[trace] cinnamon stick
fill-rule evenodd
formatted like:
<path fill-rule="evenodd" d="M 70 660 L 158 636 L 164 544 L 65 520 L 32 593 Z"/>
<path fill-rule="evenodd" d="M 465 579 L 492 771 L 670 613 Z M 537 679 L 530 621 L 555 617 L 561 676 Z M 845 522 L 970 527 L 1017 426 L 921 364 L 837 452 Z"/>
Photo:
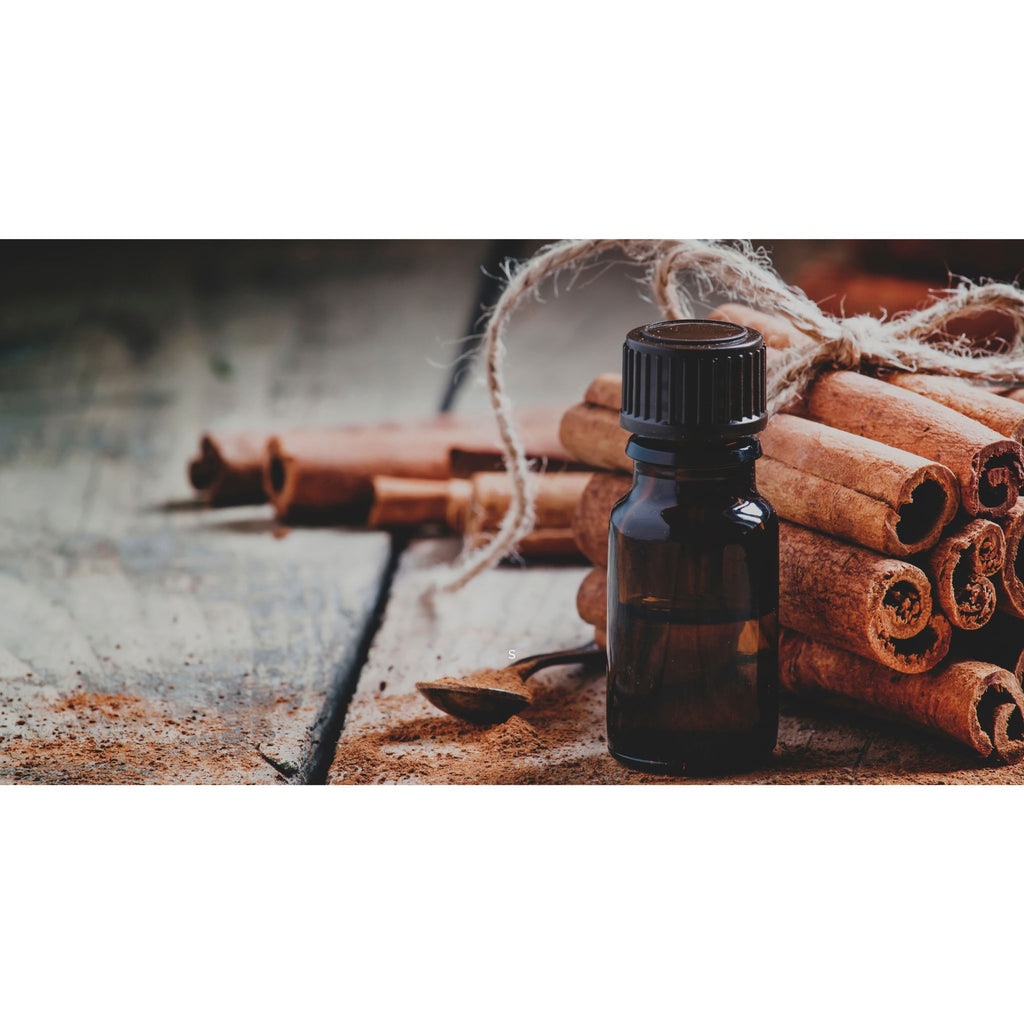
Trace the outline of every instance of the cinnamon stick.
<path fill-rule="evenodd" d="M 805 400 L 792 410 L 819 422 L 908 451 L 951 468 L 960 483 L 961 501 L 969 515 L 1003 516 L 1015 503 L 1024 479 L 1024 450 L 1018 442 L 995 431 L 972 413 L 971 417 L 911 389 L 848 371 L 836 371 L 822 374 L 808 390 Z M 714 319 L 724 319 L 760 330 L 768 345 L 783 347 L 809 340 L 785 320 L 730 303 L 709 314 Z M 957 390 L 922 384 L 948 396 Z M 991 420 L 1006 425 L 1008 414 L 1000 414 Z M 961 409 L 970 405 L 957 398 Z"/>
<path fill-rule="evenodd" d="M 366 525 L 375 528 L 411 527 L 434 522 L 446 522 L 450 509 L 457 509 L 461 497 L 467 504 L 471 487 L 468 481 L 434 480 L 395 477 L 378 475 L 371 479 L 372 499 Z M 463 486 L 453 494 L 453 485 Z"/>
<path fill-rule="evenodd" d="M 1024 475 L 1021 444 L 1003 437 L 977 421 L 911 391 L 857 373 L 838 371 L 821 375 L 809 391 L 806 404 L 809 418 L 903 449 L 948 466 L 959 480 L 962 505 L 969 515 L 1004 516 L 1016 502 Z"/>
<path fill-rule="evenodd" d="M 631 477 L 618 473 L 594 473 L 587 484 L 577 505 L 572 524 L 577 545 L 585 557 L 596 566 L 608 566 L 608 535 L 610 514 L 615 503 L 631 489 Z"/>
<path fill-rule="evenodd" d="M 594 568 L 583 579 L 577 593 L 577 611 L 582 620 L 602 631 L 606 631 L 607 617 L 607 572 L 605 568 Z"/>
<path fill-rule="evenodd" d="M 614 409 L 591 403 L 580 403 L 569 408 L 562 416 L 560 427 L 560 438 L 562 443 L 575 459 L 590 466 L 603 469 L 632 472 L 632 460 L 625 455 L 625 446 L 630 435 L 619 425 L 618 406 Z"/>
<path fill-rule="evenodd" d="M 267 500 L 263 484 L 263 461 L 267 438 L 266 433 L 254 432 L 235 433 L 209 432 L 201 436 L 198 455 L 191 460 L 188 470 L 191 484 L 195 489 L 204 493 L 206 501 L 211 505 L 259 504 Z"/>
<path fill-rule="evenodd" d="M 994 584 L 989 578 L 1002 569 L 1006 553 L 1006 545 L 1002 529 L 994 521 L 979 519 L 971 521 L 942 540 L 923 559 L 934 586 L 934 593 L 942 610 L 955 628 L 976 631 L 991 619 L 996 609 L 997 596 Z"/>
<path fill-rule="evenodd" d="M 889 373 L 884 376 L 884 380 L 929 398 L 987 426 L 999 434 L 1018 442 L 1024 438 L 1024 406 L 1019 402 L 959 378 L 925 374 L 903 373 Z"/>
<path fill-rule="evenodd" d="M 906 675 L 791 630 L 783 630 L 780 639 L 780 686 L 786 691 L 800 696 L 825 701 L 906 724 L 910 724 L 967 745 L 981 757 L 1012 764 L 1024 757 L 1024 695 L 1016 678 L 1003 668 L 977 661 L 958 661 L 925 673 Z"/>
<path fill-rule="evenodd" d="M 576 507 L 592 474 L 588 472 L 548 472 L 535 475 L 533 480 L 535 501 L 534 507 L 536 526 L 544 528 L 571 528 Z M 480 531 L 496 530 L 500 525 L 511 504 L 513 487 L 506 473 L 477 473 L 471 479 L 472 492 L 466 529 Z"/>
<path fill-rule="evenodd" d="M 479 453 L 488 450 L 496 457 L 500 454 L 494 424 L 489 416 L 468 417 L 445 414 L 429 420 L 354 426 L 345 428 L 292 430 L 275 435 L 268 441 L 264 464 L 264 484 L 279 517 L 291 521 L 328 521 L 365 520 L 372 500 L 372 478 L 378 476 L 442 480 L 451 476 L 451 450 L 468 449 Z M 569 458 L 557 439 L 559 413 L 554 410 L 541 409 L 518 412 L 516 418 L 528 439 L 526 453 L 529 458 L 547 458 L 558 452 L 565 462 Z"/>
<path fill-rule="evenodd" d="M 758 485 L 782 518 L 887 554 L 905 557 L 934 545 L 958 508 L 958 482 L 949 468 L 900 449 L 829 426 L 784 414 L 777 414 L 760 437 L 765 456 L 758 464 Z"/>
<path fill-rule="evenodd" d="M 811 635 L 905 673 L 921 673 L 932 669 L 948 652 L 951 635 L 949 623 L 939 614 L 933 614 L 930 584 L 922 571 L 911 564 L 886 558 L 783 522 L 780 526 L 780 624 Z M 577 596 L 577 609 L 584 621 L 605 629 L 607 592 L 606 569 L 596 568 L 584 579 Z"/>
<path fill-rule="evenodd" d="M 446 523 L 453 531 L 466 534 L 466 543 L 471 547 L 479 546 L 495 533 L 511 503 L 512 490 L 508 477 L 500 473 L 478 473 L 470 479 L 432 480 L 378 476 L 371 480 L 373 496 L 367 523 L 376 528 L 409 527 L 432 523 Z M 520 554 L 536 557 L 579 555 L 571 530 L 573 514 L 591 473 L 541 473 L 534 479 L 536 529 L 520 542 Z"/>
<path fill-rule="evenodd" d="M 957 510 L 959 487 L 955 476 L 947 467 L 908 452 L 819 423 L 779 413 L 760 436 L 766 456 L 758 462 L 758 487 L 783 518 L 887 554 L 906 556 L 934 545 Z M 623 452 L 629 434 L 618 425 L 618 416 L 610 409 L 590 402 L 568 409 L 562 420 L 563 439 L 580 459 L 608 469 L 631 470 L 631 462 Z M 600 524 L 582 521 L 577 524 L 577 538 L 587 556 L 597 561 L 591 546 L 599 540 Z M 591 396 L 611 399 L 613 375 L 603 375 L 587 392 Z M 594 493 L 584 498 L 583 507 L 596 501 Z M 609 483 L 595 482 L 593 489 L 616 486 Z"/>
<path fill-rule="evenodd" d="M 1021 499 L 1001 523 L 1006 543 L 1005 557 L 1002 568 L 995 576 L 995 582 L 997 594 L 997 607 L 1008 614 L 1020 618 L 1024 618 L 1024 551 L 1021 544 L 1024 537 L 1024 499 Z"/>
<path fill-rule="evenodd" d="M 909 563 L 886 557 L 783 521 L 780 525 L 780 624 L 856 653 L 904 673 L 921 673 L 934 667 L 947 654 L 951 637 L 949 622 L 940 614 L 933 613 L 931 588 L 925 573 Z"/>

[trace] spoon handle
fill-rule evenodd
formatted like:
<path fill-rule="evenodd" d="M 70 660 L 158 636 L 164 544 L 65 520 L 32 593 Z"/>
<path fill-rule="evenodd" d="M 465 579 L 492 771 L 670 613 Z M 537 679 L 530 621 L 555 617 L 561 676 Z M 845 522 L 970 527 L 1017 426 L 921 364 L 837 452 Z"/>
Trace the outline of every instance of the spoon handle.
<path fill-rule="evenodd" d="M 576 648 L 554 652 L 550 652 L 521 658 L 510 664 L 523 681 L 542 669 L 558 664 L 579 663 L 590 670 L 606 666 L 606 656 L 604 650 L 592 641 Z"/>

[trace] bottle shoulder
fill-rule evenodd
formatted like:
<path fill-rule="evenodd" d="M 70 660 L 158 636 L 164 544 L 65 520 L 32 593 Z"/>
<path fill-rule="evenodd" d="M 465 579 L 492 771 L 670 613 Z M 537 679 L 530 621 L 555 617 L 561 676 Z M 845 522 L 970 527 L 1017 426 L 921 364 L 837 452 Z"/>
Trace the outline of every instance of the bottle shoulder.
<path fill-rule="evenodd" d="M 774 509 L 768 500 L 755 490 L 744 489 L 738 493 L 707 491 L 701 493 L 686 489 L 671 493 L 650 494 L 636 486 L 614 506 L 611 516 L 611 528 L 623 536 L 639 539 L 672 539 L 691 532 L 714 533 L 725 540 L 730 533 L 735 536 L 759 534 L 772 538 L 778 533 L 778 520 Z"/>

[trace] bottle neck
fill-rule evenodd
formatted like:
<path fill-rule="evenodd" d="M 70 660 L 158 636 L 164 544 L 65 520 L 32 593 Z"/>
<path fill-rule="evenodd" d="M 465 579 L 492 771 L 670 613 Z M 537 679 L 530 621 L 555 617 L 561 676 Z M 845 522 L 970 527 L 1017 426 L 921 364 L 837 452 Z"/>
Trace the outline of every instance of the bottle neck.
<path fill-rule="evenodd" d="M 669 441 L 633 435 L 627 444 L 626 454 L 634 460 L 635 478 L 665 479 L 678 483 L 690 482 L 707 486 L 723 486 L 735 489 L 735 493 L 755 490 L 755 461 L 761 454 L 761 445 L 755 436 L 746 436 L 728 440 L 716 439 L 707 440 Z"/>

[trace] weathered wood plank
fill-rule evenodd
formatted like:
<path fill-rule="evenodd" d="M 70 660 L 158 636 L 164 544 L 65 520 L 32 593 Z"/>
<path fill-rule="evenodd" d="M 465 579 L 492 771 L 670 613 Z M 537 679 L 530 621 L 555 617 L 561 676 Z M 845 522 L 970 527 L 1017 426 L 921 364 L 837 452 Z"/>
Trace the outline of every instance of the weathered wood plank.
<path fill-rule="evenodd" d="M 534 679 L 535 701 L 519 718 L 487 730 L 450 719 L 423 700 L 413 688 L 417 680 L 464 674 L 483 667 L 502 667 L 512 647 L 521 655 L 578 644 L 587 638 L 587 628 L 575 615 L 574 596 L 584 570 L 565 568 L 501 569 L 478 577 L 462 592 L 438 600 L 432 609 L 421 600 L 425 569 L 452 556 L 452 547 L 443 541 L 413 544 L 401 562 L 383 621 L 362 672 L 330 774 L 332 783 L 633 783 L 670 781 L 628 771 L 606 754 L 603 675 L 586 675 L 569 668 L 551 668 Z M 783 708 L 778 746 L 767 769 L 715 781 L 749 783 L 1019 783 L 1024 781 L 1024 766 L 1003 768 L 981 767 L 962 749 L 860 717 L 791 703 Z"/>
<path fill-rule="evenodd" d="M 387 535 L 337 530 L 293 531 L 276 540 L 269 508 L 207 511 L 193 504 L 184 468 L 204 427 L 248 424 L 270 429 L 300 423 L 360 421 L 400 414 L 427 414 L 434 408 L 445 377 L 444 354 L 461 334 L 483 247 L 424 242 L 410 247 L 367 246 L 367 261 L 340 278 L 328 277 L 283 290 L 201 293 L 160 289 L 123 298 L 153 331 L 146 347 L 108 325 L 73 328 L 77 315 L 69 298 L 54 326 L 0 345 L 0 778 L 9 781 L 273 781 L 278 775 L 256 748 L 280 765 L 307 767 L 366 628 L 390 554 Z M 35 316 L 44 328 L 46 308 L 36 298 Z M 5 309 L 2 325 L 18 320 Z"/>
<path fill-rule="evenodd" d="M 309 731 L 353 663 L 363 629 L 376 601 L 390 543 L 384 534 L 335 531 L 293 531 L 280 538 L 247 527 L 269 525 L 265 511 L 218 510 L 193 513 L 179 533 L 113 538 L 79 536 L 55 550 L 32 546 L 30 532 L 5 530 L 0 541 L 0 751 L 0 780 L 47 782 L 269 782 L 278 775 L 259 750 L 289 773 L 301 771 L 314 755 Z"/>

